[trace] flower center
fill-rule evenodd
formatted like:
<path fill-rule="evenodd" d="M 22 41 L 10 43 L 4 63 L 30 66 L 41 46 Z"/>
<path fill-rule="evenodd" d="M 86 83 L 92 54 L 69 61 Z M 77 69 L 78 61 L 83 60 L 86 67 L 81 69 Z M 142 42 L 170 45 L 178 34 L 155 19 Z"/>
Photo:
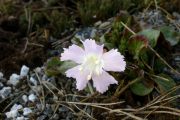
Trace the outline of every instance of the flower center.
<path fill-rule="evenodd" d="M 88 70 L 89 74 L 87 77 L 87 80 L 90 80 L 93 74 L 94 75 L 100 75 L 102 73 L 103 61 L 100 56 L 93 54 L 92 54 L 85 56 L 85 57 L 81 66 L 79 70 L 82 71 L 86 70 L 87 72 Z"/>

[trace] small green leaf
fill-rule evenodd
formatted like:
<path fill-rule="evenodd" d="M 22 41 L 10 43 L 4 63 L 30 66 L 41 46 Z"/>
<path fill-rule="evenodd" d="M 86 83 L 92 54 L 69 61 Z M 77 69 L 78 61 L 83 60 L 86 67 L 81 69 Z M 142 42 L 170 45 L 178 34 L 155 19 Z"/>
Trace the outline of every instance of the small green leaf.
<path fill-rule="evenodd" d="M 139 55 L 143 48 L 146 48 L 148 44 L 148 42 L 147 38 L 146 38 L 142 35 L 137 35 L 135 36 L 134 36 L 129 40 L 128 45 L 128 49 L 130 53 L 134 55 L 134 59 L 139 59 Z"/>
<path fill-rule="evenodd" d="M 158 39 L 160 35 L 160 31 L 158 30 L 150 29 L 146 29 L 138 33 L 139 35 L 143 35 L 148 38 L 150 46 L 153 47 L 155 47 L 157 43 Z"/>
<path fill-rule="evenodd" d="M 130 88 L 133 93 L 139 96 L 144 96 L 150 94 L 154 88 L 154 86 L 152 85 L 148 86 L 146 85 L 142 82 L 143 78 L 135 78 L 140 80 L 139 81 L 131 85 Z"/>
<path fill-rule="evenodd" d="M 158 76 L 160 77 L 155 77 L 155 79 L 153 79 L 157 84 L 159 88 L 162 93 L 165 92 L 169 91 L 171 89 L 176 86 L 176 84 L 174 80 L 172 78 L 165 74 L 159 74 Z"/>
<path fill-rule="evenodd" d="M 61 74 L 65 74 L 65 72 L 69 69 L 73 68 L 73 67 L 77 66 L 77 63 L 76 63 L 72 61 L 63 61 L 60 67 L 58 67 L 58 71 L 59 70 Z"/>
<path fill-rule="evenodd" d="M 47 63 L 47 65 L 45 71 L 48 76 L 56 76 L 60 74 L 65 74 L 65 71 L 77 65 L 75 64 L 77 63 L 75 63 L 71 61 L 60 61 L 59 57 L 54 57 L 50 59 Z"/>
<path fill-rule="evenodd" d="M 58 67 L 62 64 L 59 58 L 60 57 L 52 57 L 52 58 L 48 60 L 45 71 L 48 76 L 55 76 L 61 73 L 60 72 L 59 70 L 58 72 Z"/>
<path fill-rule="evenodd" d="M 176 32 L 172 27 L 166 26 L 164 26 L 160 28 L 160 30 L 163 34 L 164 35 L 166 40 L 172 45 L 170 46 L 173 46 L 179 43 L 180 39 L 180 33 Z"/>

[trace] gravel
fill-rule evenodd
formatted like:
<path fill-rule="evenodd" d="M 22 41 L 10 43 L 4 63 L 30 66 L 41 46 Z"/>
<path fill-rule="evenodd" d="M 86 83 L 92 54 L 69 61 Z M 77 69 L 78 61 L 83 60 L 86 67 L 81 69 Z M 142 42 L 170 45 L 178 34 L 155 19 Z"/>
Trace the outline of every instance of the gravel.
<path fill-rule="evenodd" d="M 11 87 L 3 87 L 0 91 L 0 95 L 3 99 L 7 97 L 11 94 Z"/>
<path fill-rule="evenodd" d="M 32 114 L 32 110 L 31 109 L 26 107 L 26 108 L 23 109 L 23 115 L 26 116 L 28 116 L 31 112 Z"/>
<path fill-rule="evenodd" d="M 27 76 L 29 71 L 29 67 L 28 67 L 24 65 L 23 65 L 20 72 L 20 76 L 25 77 L 23 76 Z"/>
<path fill-rule="evenodd" d="M 36 98 L 37 99 L 36 95 L 32 94 L 31 93 L 28 97 L 28 100 L 32 102 L 35 102 Z"/>
<path fill-rule="evenodd" d="M 15 73 L 13 73 L 10 77 L 9 81 L 7 82 L 10 84 L 14 86 L 16 86 L 20 81 L 20 76 Z"/>

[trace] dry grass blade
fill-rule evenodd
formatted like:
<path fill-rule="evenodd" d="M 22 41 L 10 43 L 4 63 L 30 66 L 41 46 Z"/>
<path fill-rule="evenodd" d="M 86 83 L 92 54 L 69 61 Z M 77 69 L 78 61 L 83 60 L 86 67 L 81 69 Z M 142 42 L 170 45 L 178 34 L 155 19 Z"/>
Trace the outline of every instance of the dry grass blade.
<path fill-rule="evenodd" d="M 88 116 L 89 118 L 93 120 L 98 120 L 94 118 L 86 112 L 78 107 L 78 106 L 74 104 L 75 107 L 84 114 Z"/>

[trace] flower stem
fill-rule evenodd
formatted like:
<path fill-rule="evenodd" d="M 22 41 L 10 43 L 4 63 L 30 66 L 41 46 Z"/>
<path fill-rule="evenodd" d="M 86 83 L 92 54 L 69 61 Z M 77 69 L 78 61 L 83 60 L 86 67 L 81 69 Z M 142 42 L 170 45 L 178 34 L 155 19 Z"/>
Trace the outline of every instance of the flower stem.
<path fill-rule="evenodd" d="M 89 89 L 91 94 L 93 95 L 94 93 L 92 86 L 92 85 L 89 81 L 88 83 L 88 87 Z"/>

